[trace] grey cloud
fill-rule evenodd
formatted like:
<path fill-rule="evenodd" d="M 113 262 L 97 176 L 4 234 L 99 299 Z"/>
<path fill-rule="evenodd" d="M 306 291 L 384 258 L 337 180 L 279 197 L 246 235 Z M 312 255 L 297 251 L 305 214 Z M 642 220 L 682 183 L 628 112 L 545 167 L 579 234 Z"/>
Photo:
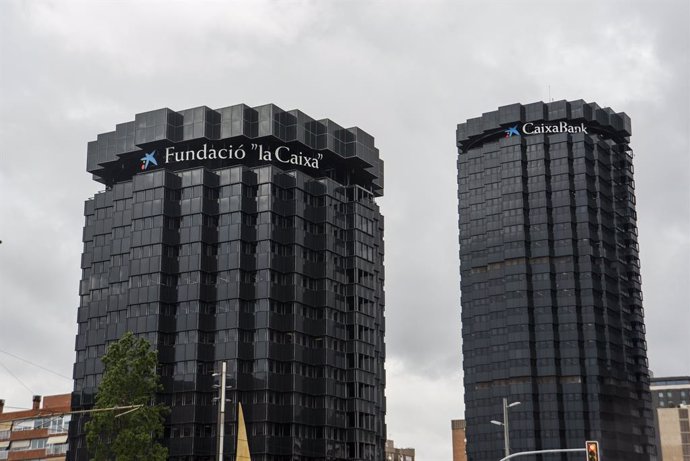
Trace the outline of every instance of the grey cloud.
<path fill-rule="evenodd" d="M 70 376 L 74 343 L 83 201 L 99 188 L 84 171 L 86 143 L 137 113 L 161 107 L 180 109 L 202 105 L 217 107 L 244 102 L 252 105 L 273 102 L 286 109 L 298 108 L 313 116 L 331 118 L 344 126 L 358 125 L 375 136 L 386 165 L 386 191 L 381 203 L 386 219 L 386 264 L 389 433 L 399 444 L 417 447 L 420 458 L 436 461 L 450 459 L 450 417 L 462 417 L 459 288 L 454 136 L 455 124 L 508 103 L 547 100 L 549 83 L 554 98 L 596 101 L 632 116 L 643 280 L 651 368 L 658 374 L 690 374 L 683 325 L 690 324 L 686 287 L 690 268 L 689 108 L 688 3 L 682 0 L 655 2 L 481 2 L 423 1 L 281 2 L 0 2 L 0 228 L 0 347 Z M 68 392 L 70 383 L 0 354 L 0 360 L 39 393 Z M 9 405 L 28 405 L 29 393 L 0 369 L 0 388 Z"/>

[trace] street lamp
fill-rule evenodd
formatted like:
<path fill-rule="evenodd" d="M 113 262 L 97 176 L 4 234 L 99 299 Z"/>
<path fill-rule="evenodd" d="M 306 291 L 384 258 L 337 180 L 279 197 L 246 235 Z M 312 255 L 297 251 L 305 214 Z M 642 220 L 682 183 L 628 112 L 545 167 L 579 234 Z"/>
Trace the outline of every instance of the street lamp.
<path fill-rule="evenodd" d="M 226 390 L 232 387 L 227 385 L 227 362 L 223 361 L 221 364 L 221 371 L 213 373 L 212 376 L 220 378 L 220 383 L 212 386 L 215 389 L 219 389 L 219 397 L 216 399 L 219 401 L 218 418 L 218 433 L 217 456 L 218 461 L 223 461 L 224 457 L 224 441 L 225 409 L 225 403 L 230 400 L 226 398 Z M 215 402 L 216 398 L 213 399 Z"/>
<path fill-rule="evenodd" d="M 492 420 L 491 419 L 490 423 L 496 425 L 503 426 L 504 430 L 504 443 L 505 457 L 510 456 L 509 435 L 509 426 L 508 409 L 516 406 L 522 404 L 519 401 L 508 404 L 508 399 L 503 397 L 503 422 Z"/>

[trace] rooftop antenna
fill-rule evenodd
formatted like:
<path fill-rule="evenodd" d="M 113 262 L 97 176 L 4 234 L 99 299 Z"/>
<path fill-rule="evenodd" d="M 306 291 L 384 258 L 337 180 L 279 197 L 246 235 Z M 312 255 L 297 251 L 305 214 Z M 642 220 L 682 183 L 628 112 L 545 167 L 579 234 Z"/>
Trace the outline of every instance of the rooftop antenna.
<path fill-rule="evenodd" d="M 551 86 L 549 83 L 548 88 L 548 98 L 549 102 L 552 102 L 553 100 L 551 97 Z"/>

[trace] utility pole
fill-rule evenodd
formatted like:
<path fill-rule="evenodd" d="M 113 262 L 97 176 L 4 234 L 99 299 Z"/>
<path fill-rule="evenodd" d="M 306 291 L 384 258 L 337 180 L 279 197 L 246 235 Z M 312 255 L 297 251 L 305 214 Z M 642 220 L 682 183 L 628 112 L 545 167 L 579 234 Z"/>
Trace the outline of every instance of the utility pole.
<path fill-rule="evenodd" d="M 506 457 L 510 455 L 509 434 L 509 430 L 508 407 L 508 399 L 504 397 L 503 400 L 503 419 L 504 433 L 505 455 Z"/>
<path fill-rule="evenodd" d="M 221 364 L 220 381 L 219 390 L 220 388 L 219 397 L 218 426 L 218 438 L 217 457 L 217 461 L 223 461 L 224 455 L 224 436 L 225 414 L 226 392 L 227 362 L 223 361 Z M 218 373 L 214 373 L 214 377 L 218 375 Z"/>
<path fill-rule="evenodd" d="M 503 409 L 503 421 L 498 421 L 492 420 L 491 423 L 496 425 L 503 426 L 504 432 L 504 449 L 505 457 L 508 457 L 510 455 L 509 432 L 509 424 L 508 409 L 521 404 L 521 402 L 515 402 L 508 404 L 508 399 L 503 397 L 502 401 Z"/>

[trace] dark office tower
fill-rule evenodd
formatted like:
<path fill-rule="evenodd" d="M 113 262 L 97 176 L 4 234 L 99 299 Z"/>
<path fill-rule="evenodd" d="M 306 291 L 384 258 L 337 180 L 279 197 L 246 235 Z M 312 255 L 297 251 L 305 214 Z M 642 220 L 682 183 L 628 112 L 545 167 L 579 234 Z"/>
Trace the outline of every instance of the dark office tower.
<path fill-rule="evenodd" d="M 385 426 L 383 220 L 375 199 L 383 194 L 383 167 L 372 137 L 357 127 L 345 129 L 328 120 L 314 120 L 299 111 L 284 111 L 273 105 L 254 107 L 240 105 L 214 110 L 203 107 L 176 112 L 165 108 L 139 115 L 89 144 L 87 169 L 106 189 L 86 202 L 81 284 L 73 400 L 75 411 L 92 407 L 103 369 L 100 359 L 109 344 L 128 330 L 148 340 L 158 352 L 163 390 L 157 398 L 171 407 L 164 438 L 172 460 L 215 460 L 218 416 L 213 374 L 227 360 L 229 386 L 224 451 L 226 459 L 234 459 L 237 424 L 237 402 L 242 402 L 252 460 L 383 460 L 386 435 Z M 70 459 L 86 460 L 82 418 L 75 418 L 71 430 Z"/>
<path fill-rule="evenodd" d="M 629 116 L 579 100 L 505 106 L 457 126 L 463 353 L 468 459 L 473 461 L 496 460 L 504 457 L 503 399 L 507 398 L 510 453 L 535 450 L 585 448 L 585 440 L 598 440 L 605 461 L 631 461 L 656 459 L 655 451 L 641 293 Z M 583 460 L 584 452 L 531 458 L 547 460 Z"/>

